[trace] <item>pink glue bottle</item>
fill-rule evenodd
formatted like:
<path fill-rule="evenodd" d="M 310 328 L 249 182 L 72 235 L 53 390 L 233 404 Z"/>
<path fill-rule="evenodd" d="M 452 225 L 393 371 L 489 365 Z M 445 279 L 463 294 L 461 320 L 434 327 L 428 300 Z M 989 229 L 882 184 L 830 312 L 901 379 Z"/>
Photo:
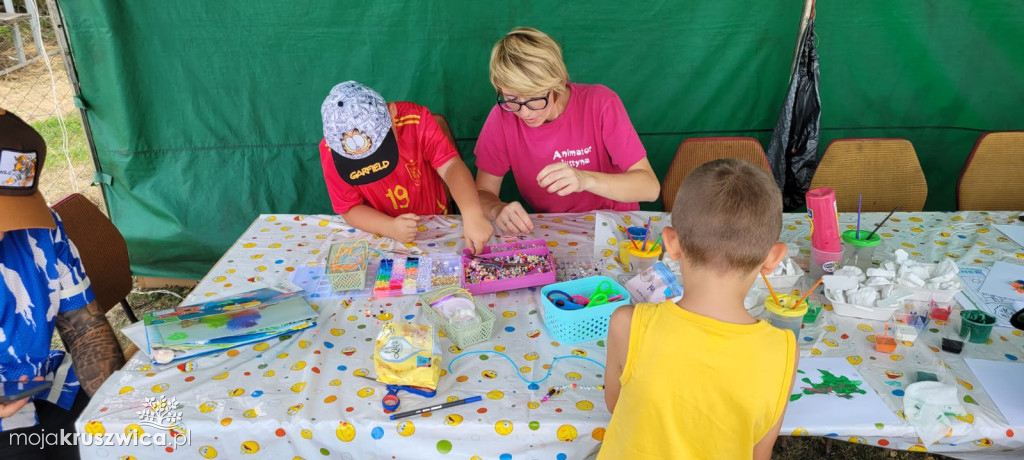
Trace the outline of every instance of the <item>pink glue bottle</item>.
<path fill-rule="evenodd" d="M 818 188 L 807 191 L 806 196 L 806 203 L 811 222 L 811 259 L 809 265 L 809 276 L 813 279 L 817 279 L 824 275 L 833 273 L 838 267 L 843 254 L 840 238 L 838 222 L 838 215 L 834 190 L 830 188 Z"/>

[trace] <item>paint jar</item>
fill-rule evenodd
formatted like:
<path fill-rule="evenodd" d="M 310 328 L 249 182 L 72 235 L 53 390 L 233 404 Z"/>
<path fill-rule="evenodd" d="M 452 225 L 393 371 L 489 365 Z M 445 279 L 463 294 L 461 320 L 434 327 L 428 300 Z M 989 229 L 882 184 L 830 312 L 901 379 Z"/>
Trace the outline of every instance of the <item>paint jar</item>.
<path fill-rule="evenodd" d="M 857 238 L 857 230 L 847 230 L 842 235 L 842 240 L 845 246 L 842 259 L 841 266 L 855 266 L 864 271 L 872 267 L 872 258 L 875 251 L 882 241 L 877 233 L 867 238 L 870 232 L 864 231 L 859 232 L 861 238 Z"/>
<path fill-rule="evenodd" d="M 647 236 L 647 229 L 643 227 L 628 227 L 627 231 L 632 239 L 633 241 L 637 242 L 638 245 L 642 245 L 644 240 Z"/>
<path fill-rule="evenodd" d="M 662 248 L 661 243 L 654 247 L 653 242 L 649 242 L 647 246 L 647 250 L 642 250 L 642 242 L 637 244 L 641 246 L 641 250 L 630 245 L 628 249 L 631 273 L 641 273 L 658 261 L 662 254 Z"/>
<path fill-rule="evenodd" d="M 976 310 L 961 311 L 961 323 L 959 335 L 961 338 L 965 338 L 971 343 L 981 344 L 986 343 L 990 335 L 992 328 L 996 321 L 995 317 L 983 311 Z"/>
<path fill-rule="evenodd" d="M 765 299 L 765 308 L 764 319 L 774 327 L 781 329 L 789 330 L 793 332 L 797 340 L 799 340 L 802 322 L 808 310 L 808 304 L 805 300 L 796 305 L 796 302 L 801 298 L 795 295 L 783 294 L 778 294 L 778 299 L 782 304 L 781 306 L 776 302 L 774 297 L 770 295 Z"/>

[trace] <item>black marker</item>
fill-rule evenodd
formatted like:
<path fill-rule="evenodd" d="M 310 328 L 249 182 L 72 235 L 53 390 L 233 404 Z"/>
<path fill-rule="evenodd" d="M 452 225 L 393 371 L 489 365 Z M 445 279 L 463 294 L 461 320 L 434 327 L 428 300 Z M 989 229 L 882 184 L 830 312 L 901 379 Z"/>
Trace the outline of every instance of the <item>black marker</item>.
<path fill-rule="evenodd" d="M 483 397 L 479 396 L 475 396 L 458 400 L 424 408 L 414 410 L 391 415 L 390 416 L 390 420 L 395 420 L 407 417 L 437 410 L 461 405 L 481 401 Z"/>

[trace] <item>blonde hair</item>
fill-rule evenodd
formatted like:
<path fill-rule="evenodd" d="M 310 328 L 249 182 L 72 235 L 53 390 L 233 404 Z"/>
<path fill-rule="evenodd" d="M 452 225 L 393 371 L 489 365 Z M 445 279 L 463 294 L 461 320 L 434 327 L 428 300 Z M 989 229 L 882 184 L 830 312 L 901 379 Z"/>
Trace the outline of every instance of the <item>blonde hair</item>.
<path fill-rule="evenodd" d="M 687 260 L 696 266 L 702 266 L 720 273 L 737 272 L 746 273 L 762 265 L 772 246 L 778 241 L 782 224 L 782 203 L 781 192 L 772 177 L 752 163 L 736 159 L 721 159 L 704 164 L 686 177 L 679 189 L 671 216 L 672 226 L 677 232 L 680 245 Z"/>
<path fill-rule="evenodd" d="M 560 46 L 549 36 L 535 28 L 527 27 L 519 27 L 512 30 L 493 47 L 490 62 L 490 79 L 492 84 L 499 93 L 508 92 L 524 97 L 542 96 L 550 91 L 560 95 L 565 93 L 569 76 L 563 60 Z"/>

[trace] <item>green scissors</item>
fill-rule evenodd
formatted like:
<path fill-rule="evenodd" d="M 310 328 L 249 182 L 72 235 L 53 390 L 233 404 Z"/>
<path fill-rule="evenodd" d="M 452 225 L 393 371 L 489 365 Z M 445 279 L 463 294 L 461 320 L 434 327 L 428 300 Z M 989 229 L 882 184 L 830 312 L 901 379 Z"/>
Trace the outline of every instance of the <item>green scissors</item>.
<path fill-rule="evenodd" d="M 622 297 L 616 290 L 612 289 L 612 283 L 607 280 L 600 282 L 593 294 L 589 297 L 589 301 L 586 306 L 589 307 L 597 306 L 616 301 L 621 299 Z"/>

